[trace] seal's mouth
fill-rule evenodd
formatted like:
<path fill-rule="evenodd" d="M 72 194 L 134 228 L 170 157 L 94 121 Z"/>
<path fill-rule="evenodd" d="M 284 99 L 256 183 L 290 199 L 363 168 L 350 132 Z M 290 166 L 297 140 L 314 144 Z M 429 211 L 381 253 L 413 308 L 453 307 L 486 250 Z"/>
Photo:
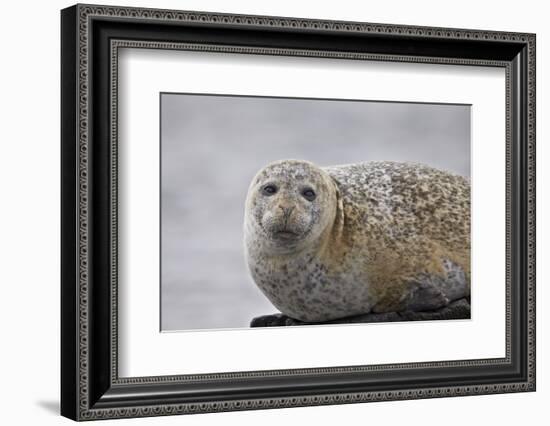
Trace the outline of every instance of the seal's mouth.
<path fill-rule="evenodd" d="M 264 224 L 260 222 L 260 227 L 262 228 L 264 237 L 273 243 L 274 245 L 284 247 L 293 247 L 306 237 L 309 230 L 301 226 L 297 226 L 297 224 L 276 223 L 270 222 Z"/>
<path fill-rule="evenodd" d="M 298 233 L 288 230 L 279 230 L 272 233 L 274 239 L 282 241 L 292 241 L 296 239 L 300 236 Z"/>

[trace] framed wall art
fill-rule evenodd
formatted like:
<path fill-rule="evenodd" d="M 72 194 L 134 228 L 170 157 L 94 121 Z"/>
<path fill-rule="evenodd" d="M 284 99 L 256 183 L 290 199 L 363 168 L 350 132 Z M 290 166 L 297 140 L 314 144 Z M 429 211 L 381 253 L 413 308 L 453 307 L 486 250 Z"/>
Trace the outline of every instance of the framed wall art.
<path fill-rule="evenodd" d="M 74 420 L 85 420 L 485 394 L 535 390 L 535 34 L 86 5 L 76 5 L 61 11 L 62 91 L 62 151 L 61 414 Z"/>

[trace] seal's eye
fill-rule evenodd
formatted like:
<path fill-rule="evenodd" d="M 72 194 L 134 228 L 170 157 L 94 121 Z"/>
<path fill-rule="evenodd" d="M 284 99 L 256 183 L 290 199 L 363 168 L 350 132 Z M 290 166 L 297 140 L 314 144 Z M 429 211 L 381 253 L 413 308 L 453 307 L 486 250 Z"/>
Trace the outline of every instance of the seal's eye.
<path fill-rule="evenodd" d="M 307 188 L 302 191 L 302 196 L 308 200 L 308 201 L 312 201 L 315 199 L 316 195 L 314 191 L 310 188 Z"/>
<path fill-rule="evenodd" d="M 270 184 L 265 186 L 262 189 L 262 193 L 265 195 L 269 196 L 274 195 L 277 191 L 277 187 L 273 185 Z"/>

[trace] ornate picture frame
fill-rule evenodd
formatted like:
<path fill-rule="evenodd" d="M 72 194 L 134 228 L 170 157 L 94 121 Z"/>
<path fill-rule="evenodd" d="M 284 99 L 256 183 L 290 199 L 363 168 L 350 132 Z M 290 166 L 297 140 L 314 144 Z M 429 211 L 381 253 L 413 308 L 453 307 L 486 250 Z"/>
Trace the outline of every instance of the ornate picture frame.
<path fill-rule="evenodd" d="M 61 337 L 61 414 L 74 420 L 85 420 L 242 410 L 531 391 L 535 390 L 535 34 L 348 22 L 86 5 L 76 5 L 61 11 L 62 92 L 61 153 L 62 228 Z M 505 356 L 501 358 L 468 359 L 392 364 L 326 366 L 322 368 L 289 369 L 141 377 L 119 377 L 118 331 L 118 171 L 117 128 L 118 50 L 125 47 L 150 49 L 185 50 L 282 56 L 499 67 L 506 71 L 506 230 L 506 327 Z"/>

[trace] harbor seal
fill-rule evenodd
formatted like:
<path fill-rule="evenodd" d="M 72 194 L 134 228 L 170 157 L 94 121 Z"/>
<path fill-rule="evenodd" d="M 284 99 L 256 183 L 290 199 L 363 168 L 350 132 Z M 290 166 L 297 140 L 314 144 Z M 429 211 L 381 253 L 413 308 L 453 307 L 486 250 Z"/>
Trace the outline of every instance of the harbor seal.
<path fill-rule="evenodd" d="M 287 316 L 306 322 L 320 322 L 369 313 L 434 310 L 446 306 L 453 301 L 470 295 L 470 184 L 467 178 L 420 164 L 392 162 L 370 162 L 321 168 L 310 162 L 298 160 L 281 160 L 268 165 L 257 173 L 249 187 L 245 207 L 244 234 L 245 256 L 252 279 L 274 306 Z"/>

